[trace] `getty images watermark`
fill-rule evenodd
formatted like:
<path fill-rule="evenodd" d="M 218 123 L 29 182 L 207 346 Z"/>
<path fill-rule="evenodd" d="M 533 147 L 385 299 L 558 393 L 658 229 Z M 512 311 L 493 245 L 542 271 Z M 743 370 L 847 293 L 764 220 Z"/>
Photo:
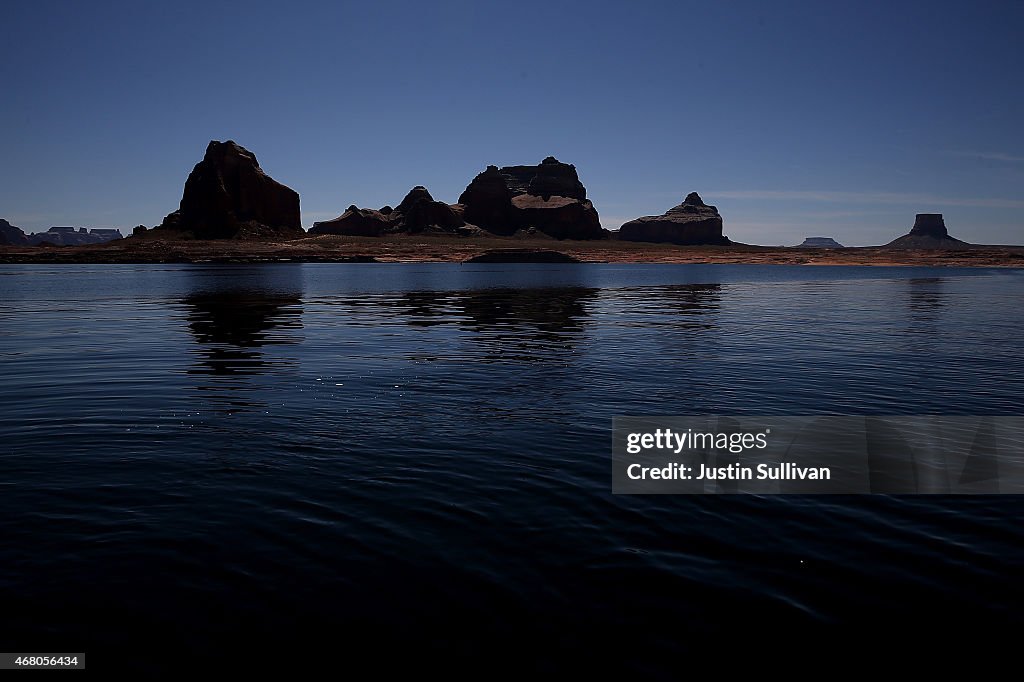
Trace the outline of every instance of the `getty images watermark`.
<path fill-rule="evenodd" d="M 717 493 L 789 494 L 1024 494 L 1024 416 L 882 416 L 724 417 L 668 416 L 664 417 L 616 417 L 613 421 L 612 492 L 630 494 L 694 494 Z"/>

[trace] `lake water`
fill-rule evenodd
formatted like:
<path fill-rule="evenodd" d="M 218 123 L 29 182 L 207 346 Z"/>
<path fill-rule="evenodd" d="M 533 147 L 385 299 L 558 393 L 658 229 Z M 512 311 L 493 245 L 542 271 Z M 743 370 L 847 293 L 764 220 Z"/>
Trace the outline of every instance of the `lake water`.
<path fill-rule="evenodd" d="M 370 659 L 383 668 L 485 657 L 497 669 L 573 670 L 583 659 L 646 674 L 676 675 L 702 647 L 728 649 L 863 627 L 883 638 L 1021 623 L 1024 501 L 1017 497 L 873 497 L 613 496 L 610 475 L 611 419 L 615 415 L 700 414 L 1020 414 L 1024 392 L 1024 270 L 629 265 L 277 264 L 0 266 L 0 581 L 4 651 L 88 651 L 91 666 L 148 670 L 183 662 L 221 665 Z"/>

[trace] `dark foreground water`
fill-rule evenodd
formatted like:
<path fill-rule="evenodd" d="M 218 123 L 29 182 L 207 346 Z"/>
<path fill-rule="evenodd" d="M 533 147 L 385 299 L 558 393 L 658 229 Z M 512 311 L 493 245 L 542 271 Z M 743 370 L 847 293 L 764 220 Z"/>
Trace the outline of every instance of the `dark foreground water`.
<path fill-rule="evenodd" d="M 855 633 L 859 647 L 909 646 L 919 634 L 941 649 L 964 633 L 1021 626 L 1024 501 L 1016 497 L 635 497 L 610 494 L 610 429 L 612 416 L 656 414 L 1021 414 L 1024 394 L 1024 272 L 1003 270 L 617 265 L 531 266 L 281 264 L 257 266 L 0 266 L 0 650 L 88 651 L 90 667 L 153 671 L 179 664 L 340 666 L 369 661 L 379 668 L 479 665 L 480 677 L 521 669 L 578 671 L 584 663 L 680 677 L 701 652 L 833 642 Z"/>

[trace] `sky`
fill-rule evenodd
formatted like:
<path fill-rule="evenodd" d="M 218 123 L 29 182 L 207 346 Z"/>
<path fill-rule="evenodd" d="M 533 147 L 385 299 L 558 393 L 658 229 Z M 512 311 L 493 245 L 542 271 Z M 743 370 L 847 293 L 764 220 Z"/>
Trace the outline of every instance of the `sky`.
<path fill-rule="evenodd" d="M 367 207 L 397 204 L 413 185 L 425 185 L 436 198 L 453 203 L 471 179 L 488 165 L 536 164 L 549 155 L 575 165 L 606 228 L 613 229 L 635 216 L 660 214 L 694 190 L 722 212 L 726 235 L 737 241 L 770 245 L 799 243 L 805 236 L 831 236 L 848 245 L 882 244 L 910 230 L 917 212 L 943 212 L 950 234 L 977 243 L 1024 243 L 1024 2 L 744 2 L 386 2 L 61 2 L 5 0 L 0 15 L 5 54 L 0 63 L 0 216 L 32 233 L 56 225 L 122 228 L 156 224 L 179 204 L 184 180 L 211 140 L 232 139 L 255 153 L 266 173 L 301 193 L 303 226 L 335 217 L 351 204 Z"/>

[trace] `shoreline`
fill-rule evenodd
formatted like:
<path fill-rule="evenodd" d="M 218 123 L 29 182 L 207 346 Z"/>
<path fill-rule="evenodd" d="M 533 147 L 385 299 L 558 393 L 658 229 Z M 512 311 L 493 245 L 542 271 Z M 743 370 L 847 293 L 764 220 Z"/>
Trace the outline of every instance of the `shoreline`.
<path fill-rule="evenodd" d="M 1024 246 L 973 246 L 968 249 L 919 250 L 878 247 L 850 247 L 838 249 L 738 245 L 714 246 L 692 246 L 612 240 L 578 241 L 512 237 L 458 237 L 426 234 L 377 237 L 319 236 L 284 242 L 174 240 L 133 237 L 97 245 L 53 247 L 0 245 L 0 264 L 89 264 L 323 262 L 327 263 L 462 262 L 489 251 L 510 249 L 556 251 L 586 263 L 624 263 L 711 264 L 991 267 L 1024 268 Z"/>

